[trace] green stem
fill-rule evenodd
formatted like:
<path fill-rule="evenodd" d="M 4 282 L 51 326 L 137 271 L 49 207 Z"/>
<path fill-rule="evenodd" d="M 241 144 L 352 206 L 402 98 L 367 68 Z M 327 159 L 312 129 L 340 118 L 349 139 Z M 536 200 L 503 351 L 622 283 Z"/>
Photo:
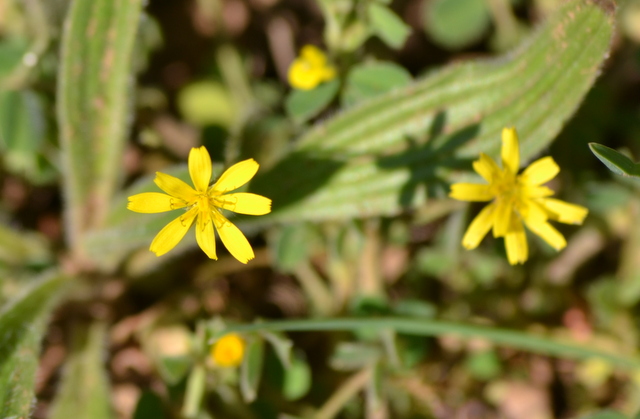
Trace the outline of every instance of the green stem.
<path fill-rule="evenodd" d="M 403 334 L 426 336 L 455 335 L 468 338 L 482 338 L 497 344 L 532 352 L 564 358 L 575 359 L 600 358 L 616 366 L 630 370 L 640 370 L 640 360 L 635 356 L 615 354 L 572 343 L 562 343 L 552 338 L 541 336 L 536 336 L 522 332 L 477 325 L 471 325 L 439 320 L 390 317 L 379 318 L 349 318 L 322 320 L 296 320 L 265 322 L 251 324 L 230 326 L 226 332 L 253 332 L 263 330 L 288 332 L 297 331 L 352 331 L 364 328 L 379 330 L 391 329 Z"/>

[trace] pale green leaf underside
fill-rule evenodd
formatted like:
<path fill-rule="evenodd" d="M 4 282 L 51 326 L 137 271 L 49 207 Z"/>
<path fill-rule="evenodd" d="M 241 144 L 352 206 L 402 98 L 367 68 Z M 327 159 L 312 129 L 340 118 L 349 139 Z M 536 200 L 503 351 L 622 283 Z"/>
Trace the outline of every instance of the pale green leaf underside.
<path fill-rule="evenodd" d="M 72 244 L 77 244 L 78 237 L 86 227 L 100 223 L 108 203 L 121 178 L 122 155 L 129 123 L 133 51 L 143 0 L 75 0 L 71 5 L 65 22 L 57 89 L 57 118 L 61 133 L 62 171 L 67 212 L 66 218 L 68 237 Z"/>
<path fill-rule="evenodd" d="M 76 328 L 71 353 L 66 362 L 61 385 L 50 414 L 51 419 L 85 418 L 100 419 L 108 419 L 114 417 L 110 405 L 110 390 L 106 371 L 104 365 L 104 357 L 106 349 L 106 326 L 101 323 L 95 323 L 88 327 L 80 326 Z"/>
<path fill-rule="evenodd" d="M 34 403 L 34 392 L 35 378 L 42 340 L 51 310 L 68 283 L 69 279 L 56 275 L 50 275 L 37 281 L 21 296 L 15 299 L 0 310 L 0 418 L 28 418 Z"/>
<path fill-rule="evenodd" d="M 607 1 L 570 0 L 564 3 L 516 52 L 495 59 L 470 61 L 451 65 L 432 73 L 419 81 L 361 103 L 314 127 L 298 141 L 294 149 L 273 168 L 260 171 L 249 187 L 251 191 L 273 199 L 273 212 L 268 216 L 236 218 L 243 228 L 253 225 L 282 222 L 337 220 L 374 216 L 391 216 L 426 203 L 427 197 L 445 196 L 450 182 L 471 170 L 471 162 L 481 151 L 495 157 L 499 153 L 501 129 L 506 126 L 515 126 L 520 134 L 523 164 L 548 146 L 577 108 L 595 80 L 608 53 L 613 32 L 613 4 Z M 115 203 L 106 229 L 90 236 L 84 246 L 99 260 L 114 264 L 129 250 L 149 243 L 160 228 L 180 213 L 151 216 L 126 212 L 126 195 Z"/>

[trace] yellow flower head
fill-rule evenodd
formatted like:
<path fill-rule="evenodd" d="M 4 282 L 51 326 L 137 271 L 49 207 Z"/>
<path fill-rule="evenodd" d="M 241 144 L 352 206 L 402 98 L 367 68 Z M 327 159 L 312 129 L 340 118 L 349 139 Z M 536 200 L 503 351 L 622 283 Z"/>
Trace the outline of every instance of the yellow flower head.
<path fill-rule="evenodd" d="M 309 90 L 313 89 L 322 82 L 332 80 L 336 75 L 335 68 L 327 63 L 327 56 L 319 49 L 312 45 L 307 45 L 302 48 L 299 57 L 294 60 L 289 69 L 288 74 L 288 79 L 291 86 L 297 89 L 305 90 Z"/>
<path fill-rule="evenodd" d="M 271 200 L 259 195 L 248 193 L 228 193 L 246 184 L 257 172 L 259 165 L 254 159 L 245 160 L 228 168 L 213 185 L 209 186 L 212 175 L 212 165 L 208 150 L 203 146 L 199 148 L 192 148 L 189 155 L 188 164 L 190 176 L 195 188 L 193 188 L 178 178 L 157 171 L 154 183 L 167 194 L 153 192 L 137 194 L 129 197 L 128 210 L 144 213 L 156 213 L 179 209 L 185 209 L 184 213 L 164 227 L 156 236 L 149 249 L 158 256 L 165 254 L 176 246 L 184 236 L 196 219 L 196 240 L 201 249 L 212 259 L 217 259 L 215 241 L 214 226 L 225 246 L 233 256 L 244 264 L 254 258 L 254 253 L 248 241 L 241 231 L 222 214 L 223 209 L 242 214 L 263 215 L 271 212 Z"/>
<path fill-rule="evenodd" d="M 234 333 L 225 335 L 215 342 L 211 349 L 211 357 L 216 365 L 222 367 L 236 367 L 241 364 L 244 356 L 245 348 L 245 341 L 238 335 Z"/>
<path fill-rule="evenodd" d="M 479 159 L 473 163 L 474 170 L 490 184 L 480 184 L 458 183 L 451 186 L 450 197 L 465 201 L 492 201 L 474 219 L 462 239 L 462 245 L 468 249 L 476 248 L 491 228 L 495 237 L 504 237 L 509 264 L 524 263 L 528 257 L 528 248 L 523 223 L 534 233 L 539 236 L 555 249 L 560 250 L 566 246 L 565 238 L 547 221 L 553 220 L 569 224 L 581 224 L 588 213 L 586 208 L 549 197 L 555 192 L 542 185 L 555 177 L 560 169 L 551 157 L 544 157 L 534 162 L 518 176 L 520 161 L 518 136 L 514 128 L 504 128 L 502 132 L 502 168 L 491 158 L 482 152 Z"/>

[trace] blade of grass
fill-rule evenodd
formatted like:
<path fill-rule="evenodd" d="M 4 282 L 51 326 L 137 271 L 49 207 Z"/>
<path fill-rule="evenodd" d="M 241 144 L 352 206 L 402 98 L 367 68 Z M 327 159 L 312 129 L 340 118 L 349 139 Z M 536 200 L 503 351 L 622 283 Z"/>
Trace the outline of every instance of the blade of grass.
<path fill-rule="evenodd" d="M 439 320 L 406 318 L 382 317 L 378 318 L 351 318 L 320 320 L 272 321 L 241 325 L 229 325 L 224 333 L 236 332 L 240 333 L 264 331 L 292 332 L 299 331 L 353 331 L 361 329 L 382 331 L 391 329 L 398 333 L 423 336 L 431 336 L 454 335 L 466 338 L 483 338 L 496 344 L 536 353 L 571 359 L 601 358 L 618 367 L 636 371 L 640 368 L 640 358 L 633 356 L 612 353 L 568 342 L 562 342 L 556 339 L 544 336 L 537 336 L 529 333 L 484 326 L 457 323 Z"/>

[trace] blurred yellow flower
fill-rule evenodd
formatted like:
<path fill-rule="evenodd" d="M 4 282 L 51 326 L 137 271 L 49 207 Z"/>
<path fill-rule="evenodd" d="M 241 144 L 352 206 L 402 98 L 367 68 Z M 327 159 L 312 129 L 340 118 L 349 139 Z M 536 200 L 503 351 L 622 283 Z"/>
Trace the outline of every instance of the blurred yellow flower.
<path fill-rule="evenodd" d="M 319 49 L 312 45 L 307 45 L 302 48 L 299 57 L 294 60 L 289 68 L 288 75 L 288 79 L 291 86 L 297 89 L 305 90 L 309 90 L 313 89 L 322 82 L 331 80 L 336 77 L 336 72 L 334 67 L 328 64 L 326 55 Z"/>
<path fill-rule="evenodd" d="M 259 165 L 254 159 L 243 160 L 227 169 L 213 186 L 209 186 L 212 175 L 212 163 L 208 152 L 203 145 L 199 148 L 192 148 L 189 155 L 188 163 L 189 173 L 195 189 L 176 177 L 157 172 L 154 183 L 167 194 L 153 192 L 137 194 L 129 197 L 128 209 L 139 213 L 157 213 L 183 208 L 186 212 L 171 222 L 158 233 L 151 244 L 150 250 L 158 256 L 165 254 L 176 246 L 184 236 L 196 219 L 196 240 L 201 249 L 212 259 L 217 259 L 215 241 L 214 226 L 226 248 L 240 262 L 245 263 L 254 258 L 254 253 L 248 241 L 241 231 L 222 214 L 223 209 L 242 214 L 263 215 L 271 212 L 271 199 L 251 193 L 228 193 L 246 184 L 257 172 Z"/>
<path fill-rule="evenodd" d="M 211 349 L 211 357 L 216 365 L 222 367 L 235 367 L 241 364 L 244 356 L 245 348 L 245 341 L 238 335 L 234 333 L 225 335 L 215 342 Z"/>
<path fill-rule="evenodd" d="M 479 159 L 473 163 L 474 170 L 490 184 L 479 184 L 459 183 L 451 185 L 450 198 L 466 201 L 493 201 L 477 215 L 468 228 L 462 240 L 462 245 L 467 249 L 476 248 L 487 233 L 493 228 L 493 237 L 504 237 L 509 264 L 525 263 L 528 257 L 528 247 L 523 224 L 558 251 L 566 246 L 565 238 L 547 220 L 553 220 L 569 224 L 581 224 L 588 213 L 586 208 L 548 197 L 555 193 L 550 189 L 542 185 L 555 177 L 560 169 L 551 157 L 544 157 L 532 163 L 522 174 L 518 175 L 520 161 L 518 137 L 515 128 L 504 128 L 502 132 L 502 170 L 494 160 L 482 152 Z"/>

